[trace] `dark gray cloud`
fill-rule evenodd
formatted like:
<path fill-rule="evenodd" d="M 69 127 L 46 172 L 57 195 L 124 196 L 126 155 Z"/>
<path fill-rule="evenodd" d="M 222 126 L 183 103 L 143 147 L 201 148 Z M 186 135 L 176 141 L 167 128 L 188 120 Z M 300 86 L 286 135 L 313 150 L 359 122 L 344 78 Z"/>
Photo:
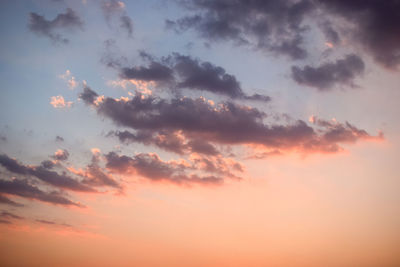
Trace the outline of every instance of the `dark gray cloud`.
<path fill-rule="evenodd" d="M 155 181 L 167 181 L 178 184 L 219 184 L 223 183 L 223 177 L 211 175 L 201 176 L 194 173 L 188 174 L 187 171 L 193 168 L 182 163 L 162 161 L 156 154 L 148 154 L 142 153 L 138 154 L 133 157 L 121 156 L 113 152 L 111 152 L 106 155 L 107 162 L 107 166 L 110 170 L 120 174 L 136 174 L 142 177 Z"/>
<path fill-rule="evenodd" d="M 312 87 L 316 88 L 321 91 L 323 91 L 331 89 L 337 85 L 355 87 L 354 80 L 357 76 L 363 74 L 365 67 L 363 60 L 358 56 L 354 54 L 350 54 L 341 59 L 336 60 L 336 62 L 331 62 L 325 63 L 317 67 L 307 66 L 301 68 L 294 66 L 292 68 L 292 77 L 297 83 L 306 85 Z"/>
<path fill-rule="evenodd" d="M 74 191 L 91 192 L 96 192 L 96 190 L 91 187 L 88 186 L 81 183 L 65 173 L 60 174 L 55 171 L 51 171 L 41 166 L 37 166 L 37 167 L 32 168 L 29 173 L 30 174 L 43 181 L 53 186 Z"/>
<path fill-rule="evenodd" d="M 79 16 L 75 13 L 72 9 L 68 8 L 65 13 L 61 13 L 56 16 L 53 20 L 48 20 L 44 18 L 44 16 L 39 15 L 35 13 L 30 13 L 30 17 L 28 26 L 31 31 L 39 35 L 45 36 L 51 39 L 52 41 L 57 42 L 67 43 L 70 41 L 59 32 L 66 29 L 69 30 L 82 29 L 83 23 Z"/>
<path fill-rule="evenodd" d="M 134 142 L 141 143 L 147 145 L 154 145 L 164 150 L 176 153 L 178 154 L 197 153 L 209 155 L 215 155 L 219 154 L 215 146 L 204 140 L 196 139 L 195 138 L 187 140 L 184 136 L 181 135 L 179 131 L 172 132 L 168 131 L 161 131 L 155 134 L 154 132 L 143 130 L 145 131 L 139 131 L 135 134 L 131 132 L 124 130 L 126 131 L 120 131 L 110 132 L 109 136 L 117 136 L 122 143 L 129 143 Z"/>
<path fill-rule="evenodd" d="M 379 63 L 388 68 L 396 69 L 400 63 L 400 2 L 396 0 L 387 0 L 383 1 L 373 0 L 301 0 L 297 1 L 287 0 L 256 0 L 252 1 L 242 0 L 233 1 L 227 0 L 188 0 L 179 2 L 189 13 L 178 20 L 166 20 L 166 26 L 178 32 L 193 29 L 209 41 L 217 41 L 226 40 L 279 54 L 287 55 L 293 59 L 303 59 L 307 54 L 303 41 L 309 28 L 308 24 L 317 23 L 329 43 L 338 44 L 342 38 L 347 39 L 347 44 L 358 50 L 360 46 Z"/>
<path fill-rule="evenodd" d="M 82 93 L 79 95 L 80 99 L 81 99 L 86 103 L 93 103 L 96 99 L 98 96 L 98 94 L 89 88 L 90 87 L 85 86 Z"/>
<path fill-rule="evenodd" d="M 0 155 L 0 164 L 9 171 L 13 173 L 25 176 L 33 176 L 51 185 L 61 188 L 75 191 L 92 192 L 97 191 L 86 185 L 85 185 L 74 179 L 65 173 L 60 174 L 55 171 L 49 170 L 47 166 L 41 166 L 43 165 L 35 166 L 26 166 L 20 163 L 16 160 L 9 157 L 3 154 L 4 155 Z"/>
<path fill-rule="evenodd" d="M 400 63 L 400 2 L 397 0 L 387 0 L 383 1 L 369 0 L 319 0 L 315 0 L 327 13 L 344 19 L 353 25 L 345 29 L 344 33 L 352 40 L 363 47 L 371 54 L 376 61 L 389 68 L 397 68 Z"/>
<path fill-rule="evenodd" d="M 173 74 L 171 68 L 162 64 L 158 62 L 152 61 L 148 67 L 140 66 L 142 67 L 124 68 L 122 69 L 120 74 L 121 78 L 126 79 L 135 79 L 145 81 L 168 82 L 173 81 Z"/>
<path fill-rule="evenodd" d="M 80 203 L 73 202 L 60 193 L 56 191 L 46 192 L 31 184 L 26 180 L 21 179 L 5 180 L 0 179 L 0 193 L 19 196 L 25 198 L 37 200 L 48 203 L 52 204 L 68 206 L 72 206 L 83 207 Z"/>
<path fill-rule="evenodd" d="M 57 163 L 51 160 L 45 160 L 43 161 L 42 161 L 40 165 L 44 168 L 47 169 L 51 169 L 56 166 Z"/>
<path fill-rule="evenodd" d="M 24 175 L 29 173 L 29 168 L 23 165 L 18 163 L 17 160 L 11 158 L 4 154 L 3 154 L 1 155 L 0 156 L 0 164 L 4 167 L 9 171 L 16 174 L 20 174 Z"/>
<path fill-rule="evenodd" d="M 240 85 L 234 76 L 226 73 L 222 67 L 215 66 L 209 62 L 200 62 L 191 58 L 188 56 L 176 55 L 175 58 L 176 62 L 174 68 L 177 74 L 181 77 L 181 81 L 178 82 L 177 86 L 181 88 L 189 88 L 208 91 L 219 94 L 225 94 L 231 97 L 239 97 L 243 95 Z"/>
<path fill-rule="evenodd" d="M 105 97 L 103 101 L 95 106 L 93 102 L 86 101 L 86 103 L 93 106 L 99 114 L 111 119 L 115 123 L 120 126 L 129 127 L 137 131 L 152 131 L 156 133 L 179 131 L 187 140 L 198 139 L 217 144 L 232 145 L 246 144 L 261 145 L 267 148 L 322 151 L 332 152 L 334 148 L 339 151 L 339 143 L 347 140 L 327 142 L 322 137 L 331 130 L 326 126 L 318 131 L 300 119 L 291 124 L 265 124 L 263 120 L 267 115 L 255 108 L 240 105 L 230 102 L 225 102 L 218 104 L 212 104 L 201 98 L 194 99 L 186 97 L 167 100 L 158 98 L 154 96 L 144 96 L 138 93 L 127 101 L 120 101 L 113 98 Z M 368 134 L 364 136 L 357 136 L 356 140 L 360 139 L 375 138 Z M 94 91 L 89 94 L 96 94 Z"/>
<path fill-rule="evenodd" d="M 303 43 L 302 33 L 308 29 L 302 23 L 304 18 L 313 8 L 311 1 L 305 0 L 296 1 L 286 0 L 256 0 L 252 1 L 240 0 L 236 1 L 224 0 L 190 0 L 181 2 L 191 14 L 177 20 L 176 21 L 168 20 L 166 22 L 167 27 L 175 29 L 177 32 L 184 31 L 188 29 L 195 29 L 203 37 L 209 40 L 216 41 L 227 40 L 232 41 L 237 44 L 249 45 L 254 48 L 278 54 L 282 54 L 294 59 L 303 59 L 307 54 L 306 50 L 302 47 Z"/>
<path fill-rule="evenodd" d="M 202 62 L 196 59 L 176 53 L 157 61 L 149 54 L 142 52 L 142 57 L 150 62 L 148 66 L 144 66 L 129 68 L 122 68 L 120 71 L 120 77 L 124 79 L 133 79 L 145 81 L 152 81 L 158 83 L 161 87 L 165 86 L 174 89 L 187 89 L 212 92 L 212 93 L 227 96 L 231 98 L 259 101 L 270 101 L 270 97 L 258 94 L 249 96 L 245 94 L 235 76 L 227 73 L 222 67 L 216 66 L 209 62 Z"/>

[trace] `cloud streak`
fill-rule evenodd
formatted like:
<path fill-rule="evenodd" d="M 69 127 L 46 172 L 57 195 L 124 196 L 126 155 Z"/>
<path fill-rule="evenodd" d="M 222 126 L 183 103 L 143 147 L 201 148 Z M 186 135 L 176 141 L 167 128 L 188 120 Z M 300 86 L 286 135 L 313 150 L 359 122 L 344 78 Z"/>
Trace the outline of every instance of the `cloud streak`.
<path fill-rule="evenodd" d="M 0 193 L 22 197 L 24 198 L 37 200 L 48 203 L 57 205 L 83 207 L 83 205 L 77 202 L 73 202 L 67 198 L 59 192 L 55 191 L 46 192 L 33 185 L 29 184 L 27 180 L 17 179 L 11 180 L 0 180 Z"/>
<path fill-rule="evenodd" d="M 26 176 L 32 176 L 44 182 L 57 187 L 74 191 L 91 192 L 97 191 L 90 187 L 83 184 L 69 176 L 65 173 L 60 174 L 54 171 L 48 169 L 49 165 L 30 166 L 26 166 L 21 164 L 15 160 L 3 154 L 4 155 L 0 155 L 0 164 L 9 171 L 15 174 Z"/>

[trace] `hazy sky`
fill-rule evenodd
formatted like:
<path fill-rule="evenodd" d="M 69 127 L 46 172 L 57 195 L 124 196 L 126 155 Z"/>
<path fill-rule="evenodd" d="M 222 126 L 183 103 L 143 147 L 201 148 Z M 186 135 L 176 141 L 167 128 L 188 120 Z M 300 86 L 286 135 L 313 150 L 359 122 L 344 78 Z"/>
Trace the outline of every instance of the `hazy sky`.
<path fill-rule="evenodd" d="M 400 3 L 396 0 L 252 0 L 136 0 L 132 1 L 100 0 L 44 0 L 20 1 L 2 0 L 0 4 L 0 90 L 0 266 L 9 266 L 369 266 L 400 266 L 400 181 L 398 165 L 400 156 L 400 74 Z"/>

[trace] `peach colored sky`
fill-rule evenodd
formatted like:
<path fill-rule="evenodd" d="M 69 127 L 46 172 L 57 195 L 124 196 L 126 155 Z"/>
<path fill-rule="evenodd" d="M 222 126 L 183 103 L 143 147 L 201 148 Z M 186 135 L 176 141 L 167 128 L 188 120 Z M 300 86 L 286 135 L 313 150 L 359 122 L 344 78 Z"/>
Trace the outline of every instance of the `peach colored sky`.
<path fill-rule="evenodd" d="M 0 3 L 0 32 L 4 38 L 0 47 L 0 266 L 209 266 L 364 267 L 400 266 L 400 205 L 398 163 L 400 157 L 399 90 L 399 4 L 393 0 L 384 5 L 378 1 L 264 1 L 244 2 L 188 0 L 184 5 L 178 1 L 143 0 L 135 1 L 52 1 L 48 0 L 6 1 Z"/>

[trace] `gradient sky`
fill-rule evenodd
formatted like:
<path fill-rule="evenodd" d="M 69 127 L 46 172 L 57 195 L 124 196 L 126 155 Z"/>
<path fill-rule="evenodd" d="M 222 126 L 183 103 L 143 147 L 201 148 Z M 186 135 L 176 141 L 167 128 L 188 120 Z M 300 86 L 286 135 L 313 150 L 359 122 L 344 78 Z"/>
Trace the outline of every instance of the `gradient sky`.
<path fill-rule="evenodd" d="M 400 3 L 396 0 L 264 0 L 247 1 L 243 0 L 137 0 L 133 1 L 99 0 L 42 0 L 20 1 L 2 0 L 0 4 L 0 89 L 0 266 L 317 266 L 366 266 L 371 267 L 400 266 L 400 179 L 399 175 L 400 141 L 399 107 L 400 91 Z"/>

